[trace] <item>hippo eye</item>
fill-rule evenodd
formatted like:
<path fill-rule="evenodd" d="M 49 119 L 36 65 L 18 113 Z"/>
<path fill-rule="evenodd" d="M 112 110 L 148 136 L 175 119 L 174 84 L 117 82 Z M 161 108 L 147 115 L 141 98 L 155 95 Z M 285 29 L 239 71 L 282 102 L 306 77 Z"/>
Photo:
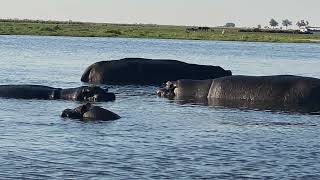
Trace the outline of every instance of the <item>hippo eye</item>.
<path fill-rule="evenodd" d="M 90 92 L 90 90 L 86 88 L 82 90 L 82 93 L 86 93 Z"/>
<path fill-rule="evenodd" d="M 94 95 L 93 97 L 93 101 L 96 102 L 97 102 L 99 98 L 98 99 L 99 96 L 98 95 Z"/>

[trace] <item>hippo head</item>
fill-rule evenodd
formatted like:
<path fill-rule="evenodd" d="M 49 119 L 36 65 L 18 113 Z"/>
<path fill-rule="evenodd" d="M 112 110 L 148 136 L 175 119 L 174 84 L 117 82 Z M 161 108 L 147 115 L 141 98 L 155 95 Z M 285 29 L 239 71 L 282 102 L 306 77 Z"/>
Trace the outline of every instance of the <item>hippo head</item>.
<path fill-rule="evenodd" d="M 105 109 L 98 106 L 95 106 L 89 103 L 84 104 L 86 105 L 82 105 L 74 109 L 66 109 L 62 112 L 61 117 L 66 118 L 75 119 L 79 119 L 84 121 L 99 120 L 104 121 L 115 120 L 120 118 L 120 116 L 110 111 Z"/>
<path fill-rule="evenodd" d="M 61 117 L 65 118 L 76 119 L 80 119 L 84 116 L 82 115 L 87 112 L 91 108 L 91 104 L 90 103 L 86 103 L 88 104 L 82 105 L 74 109 L 66 109 L 62 112 Z"/>
<path fill-rule="evenodd" d="M 73 109 L 66 109 L 62 112 L 61 117 L 65 118 L 78 119 L 82 117 L 80 113 L 77 112 Z"/>
<path fill-rule="evenodd" d="M 78 100 L 79 101 L 100 102 L 98 101 L 113 101 L 115 100 L 115 96 L 114 93 L 110 93 L 109 94 L 108 89 L 104 89 L 100 87 L 94 86 L 82 86 L 81 88 L 80 86 L 74 95 L 74 99 Z"/>
<path fill-rule="evenodd" d="M 176 87 L 176 82 L 172 81 L 168 81 L 163 88 L 160 89 L 156 92 L 159 97 L 165 97 L 170 99 L 175 97 L 175 95 L 174 91 Z"/>

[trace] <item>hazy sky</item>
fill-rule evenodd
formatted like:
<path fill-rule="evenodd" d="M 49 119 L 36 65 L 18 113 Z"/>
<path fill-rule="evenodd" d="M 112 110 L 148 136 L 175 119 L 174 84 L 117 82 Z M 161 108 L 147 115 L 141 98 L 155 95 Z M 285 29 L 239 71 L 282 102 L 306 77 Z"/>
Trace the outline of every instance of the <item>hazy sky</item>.
<path fill-rule="evenodd" d="M 292 20 L 294 25 L 297 20 L 304 19 L 308 20 L 311 24 L 320 26 L 320 0 L 0 0 L 0 18 L 38 19 L 49 20 L 64 20 L 117 23 L 143 23 L 162 24 L 185 25 L 203 25 L 212 26 L 223 25 L 227 22 L 233 22 L 240 26 L 248 26 L 267 25 L 270 19 L 274 18 L 279 21 L 285 18 Z"/>

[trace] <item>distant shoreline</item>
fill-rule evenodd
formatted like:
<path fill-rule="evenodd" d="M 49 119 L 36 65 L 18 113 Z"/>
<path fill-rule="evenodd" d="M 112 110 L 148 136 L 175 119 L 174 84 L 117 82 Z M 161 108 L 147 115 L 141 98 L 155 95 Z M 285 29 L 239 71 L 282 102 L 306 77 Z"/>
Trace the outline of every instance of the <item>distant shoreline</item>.
<path fill-rule="evenodd" d="M 53 21 L 21 20 L 14 20 L 0 19 L 0 35 L 24 35 L 47 36 L 63 36 L 86 37 L 112 37 L 135 38 L 162 39 L 172 39 L 195 40 L 205 40 L 228 41 L 260 42 L 307 43 L 320 43 L 320 34 L 294 34 L 259 32 L 239 32 L 239 28 L 211 27 L 200 28 L 199 31 L 186 26 L 157 25 L 151 24 L 120 24 L 98 23 Z"/>

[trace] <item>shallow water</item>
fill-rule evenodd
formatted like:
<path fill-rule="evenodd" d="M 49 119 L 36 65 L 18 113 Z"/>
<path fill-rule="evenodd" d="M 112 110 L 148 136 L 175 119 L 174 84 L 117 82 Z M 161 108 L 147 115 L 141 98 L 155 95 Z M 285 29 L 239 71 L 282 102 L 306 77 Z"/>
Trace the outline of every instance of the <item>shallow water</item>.
<path fill-rule="evenodd" d="M 149 86 L 111 86 L 109 90 L 117 94 L 116 102 L 99 103 L 99 105 L 119 114 L 123 118 L 112 122 L 96 122 L 88 123 L 61 119 L 59 115 L 63 109 L 77 107 L 79 103 L 67 101 L 55 101 L 0 99 L 0 179 L 153 179 L 254 178 L 295 178 L 318 179 L 320 175 L 319 127 L 320 123 L 320 116 L 315 115 L 247 110 L 232 108 L 202 106 L 194 104 L 179 104 L 153 95 L 157 87 Z M 235 74 L 264 75 L 279 74 L 290 74 L 320 77 L 320 44 L 286 44 L 169 40 L 157 40 L 110 38 L 35 37 L 29 36 L 0 36 L 0 84 L 38 84 L 59 87 L 71 87 L 83 85 L 80 81 L 81 74 L 87 66 L 97 61 L 133 57 L 176 59 L 192 63 L 217 65 L 230 70 Z"/>

